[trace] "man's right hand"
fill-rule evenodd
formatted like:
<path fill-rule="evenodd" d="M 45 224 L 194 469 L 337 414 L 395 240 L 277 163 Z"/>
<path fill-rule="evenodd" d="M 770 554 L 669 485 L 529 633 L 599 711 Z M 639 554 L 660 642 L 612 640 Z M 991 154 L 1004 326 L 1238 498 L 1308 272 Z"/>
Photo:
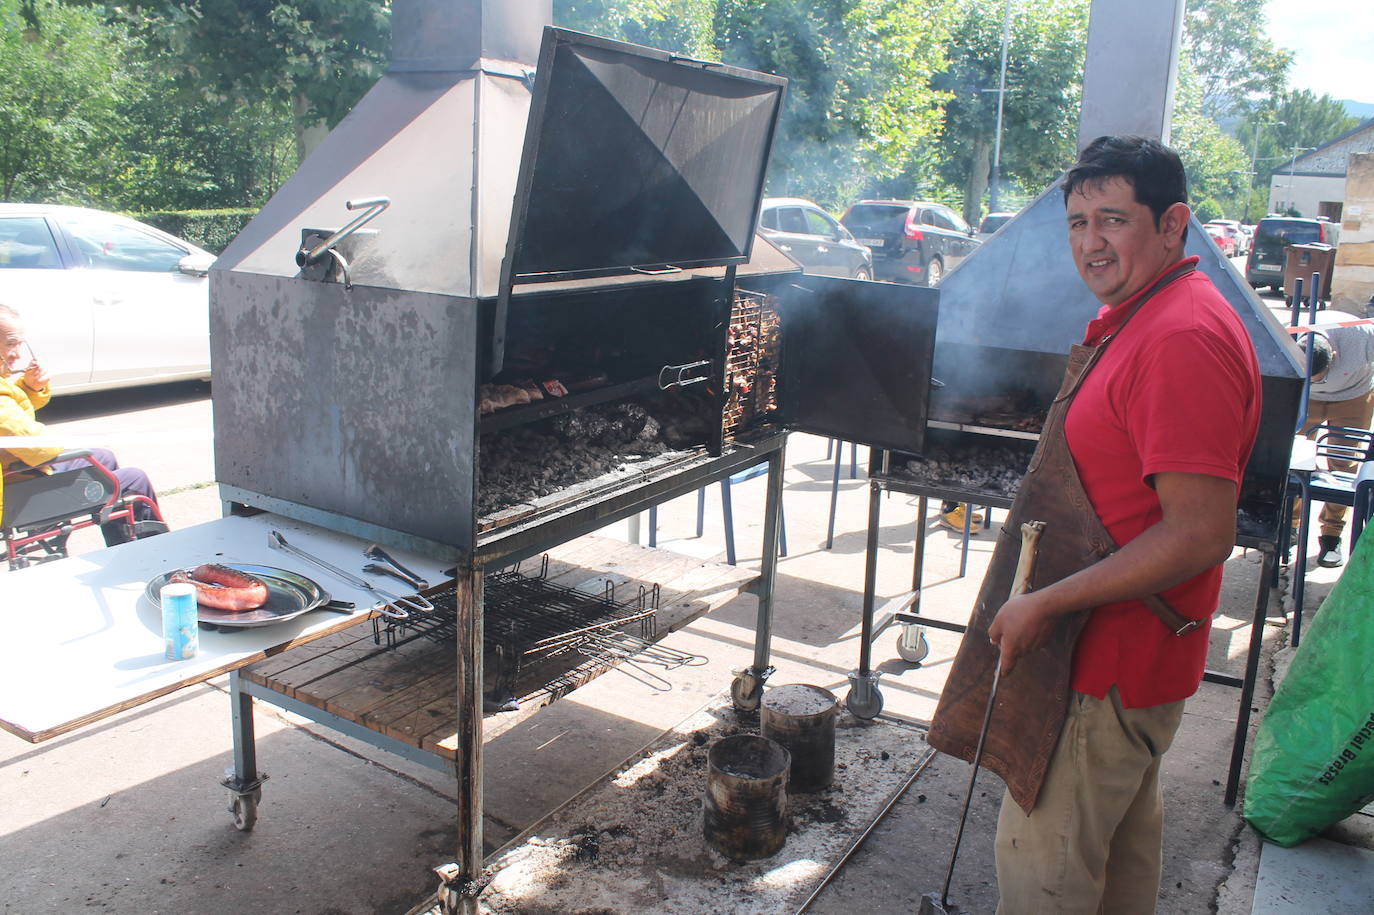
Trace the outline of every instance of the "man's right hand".
<path fill-rule="evenodd" d="M 1001 673 L 1009 675 L 1020 658 L 1044 644 L 1052 633 L 1057 617 L 1046 603 L 1043 592 L 1030 592 L 1009 599 L 1001 608 L 990 627 L 988 633 L 990 641 L 1001 649 Z"/>

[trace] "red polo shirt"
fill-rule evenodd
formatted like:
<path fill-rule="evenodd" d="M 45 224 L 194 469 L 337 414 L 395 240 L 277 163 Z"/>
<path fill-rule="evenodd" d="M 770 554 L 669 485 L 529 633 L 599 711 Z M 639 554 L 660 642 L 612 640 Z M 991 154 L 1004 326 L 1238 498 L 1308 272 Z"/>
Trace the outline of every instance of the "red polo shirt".
<path fill-rule="evenodd" d="M 1081 387 L 1064 422 L 1068 445 L 1091 503 L 1115 541 L 1122 546 L 1162 519 L 1160 501 L 1150 483 L 1153 473 L 1182 472 L 1221 477 L 1240 484 L 1260 419 L 1260 375 L 1252 344 L 1238 315 L 1204 274 L 1195 271 L 1163 288 L 1120 330 Z M 1223 569 L 1218 565 L 1164 592 L 1163 596 L 1183 617 L 1210 621 L 1184 637 L 1174 636 L 1141 601 L 1108 604 L 1093 610 L 1074 651 L 1073 689 L 1102 699 L 1115 684 L 1126 707 L 1146 707 L 1185 699 L 1196 691 L 1204 671 L 1212 615 L 1218 604 Z M 1094 344 L 1118 330 L 1135 297 L 1114 307 L 1104 307 L 1088 327 L 1085 343 Z"/>

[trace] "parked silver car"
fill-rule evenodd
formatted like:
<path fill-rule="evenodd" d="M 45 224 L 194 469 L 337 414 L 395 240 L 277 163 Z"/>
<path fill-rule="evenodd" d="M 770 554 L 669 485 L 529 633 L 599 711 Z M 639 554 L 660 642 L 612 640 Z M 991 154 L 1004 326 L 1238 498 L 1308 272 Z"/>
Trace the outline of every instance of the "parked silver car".
<path fill-rule="evenodd" d="M 111 213 L 77 207 L 0 203 L 0 301 L 21 312 L 32 351 L 49 372 L 56 393 L 74 393 L 178 380 L 208 379 L 210 375 L 208 328 L 208 271 L 215 255 L 145 224 Z"/>
<path fill-rule="evenodd" d="M 761 234 L 802 266 L 806 272 L 867 280 L 872 278 L 872 255 L 868 248 L 858 243 L 847 229 L 813 202 L 799 198 L 763 198 L 758 229 Z"/>

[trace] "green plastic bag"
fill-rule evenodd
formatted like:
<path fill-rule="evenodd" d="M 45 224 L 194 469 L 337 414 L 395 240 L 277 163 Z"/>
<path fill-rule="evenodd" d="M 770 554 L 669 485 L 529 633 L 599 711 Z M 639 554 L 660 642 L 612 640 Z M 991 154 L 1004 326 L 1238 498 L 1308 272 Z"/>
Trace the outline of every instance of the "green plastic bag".
<path fill-rule="evenodd" d="M 1374 801 L 1374 530 L 1361 537 L 1342 575 L 1304 632 L 1298 649 L 1258 728 L 1246 789 L 1244 817 L 1265 839 L 1285 847 L 1302 842 Z"/>

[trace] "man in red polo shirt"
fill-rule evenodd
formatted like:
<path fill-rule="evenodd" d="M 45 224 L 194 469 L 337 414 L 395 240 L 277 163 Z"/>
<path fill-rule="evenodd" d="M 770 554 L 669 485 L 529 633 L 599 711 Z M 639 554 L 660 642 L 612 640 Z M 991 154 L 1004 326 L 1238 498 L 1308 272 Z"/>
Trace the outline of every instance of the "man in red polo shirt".
<path fill-rule="evenodd" d="M 1238 316 L 1205 275 L 1192 271 L 1172 281 L 1134 312 L 1141 293 L 1166 273 L 1198 259 L 1183 256 L 1189 214 L 1183 168 L 1175 152 L 1154 141 L 1136 137 L 1101 137 L 1088 146 L 1063 181 L 1070 245 L 1080 276 L 1104 305 L 1087 329 L 1085 345 L 1110 344 L 1090 370 L 1067 414 L 1063 432 L 1092 507 L 1121 548 L 1109 557 L 1042 589 L 1013 598 L 1002 607 L 989 631 L 1009 675 L 1021 656 L 1043 643 L 1061 616 L 1091 611 L 1075 650 L 1069 713 L 1035 809 L 1029 816 L 1007 799 L 1002 806 L 996 849 L 1002 912 L 1154 912 L 1158 891 L 1163 826 L 1158 768 L 1182 717 L 1183 701 L 1197 690 L 1203 674 L 1210 624 L 1177 637 L 1140 599 L 1156 594 L 1187 619 L 1208 620 L 1218 605 L 1222 568 L 1234 544 L 1238 490 L 1260 419 L 1260 376 L 1252 345 Z"/>

